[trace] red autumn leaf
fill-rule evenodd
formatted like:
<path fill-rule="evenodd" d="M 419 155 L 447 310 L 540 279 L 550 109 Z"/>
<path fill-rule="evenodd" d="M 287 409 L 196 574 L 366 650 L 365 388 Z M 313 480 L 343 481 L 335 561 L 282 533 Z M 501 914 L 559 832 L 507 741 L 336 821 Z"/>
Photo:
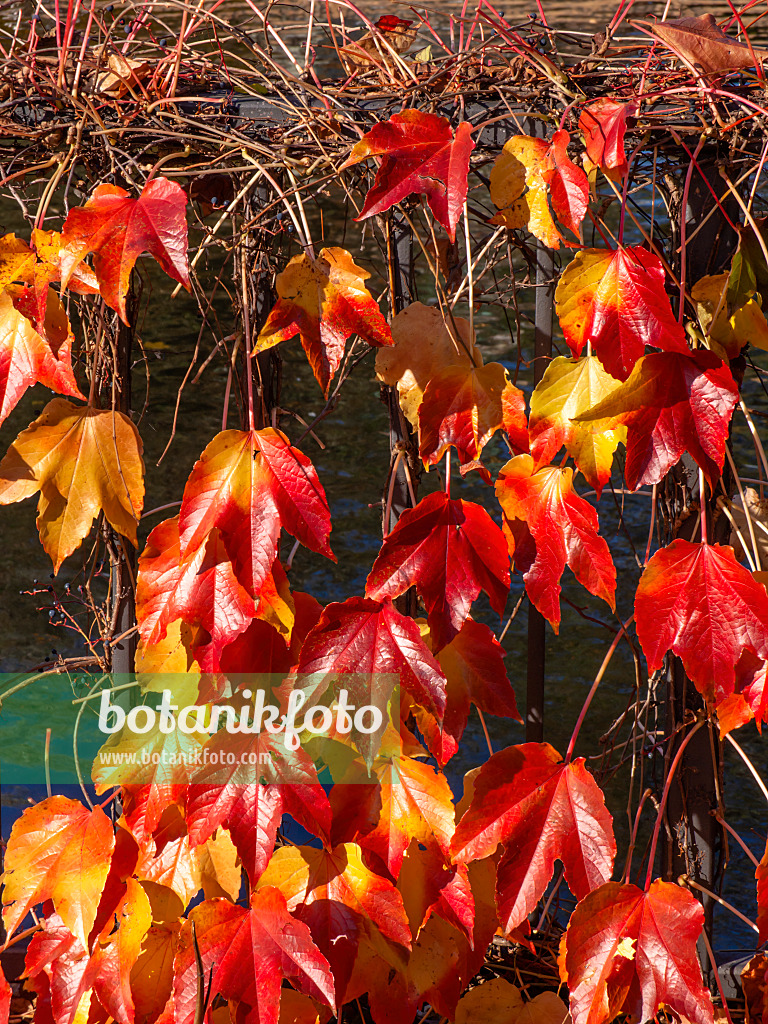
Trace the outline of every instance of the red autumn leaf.
<path fill-rule="evenodd" d="M 512 403 L 512 396 L 507 389 L 515 387 L 508 381 L 506 369 L 499 363 L 492 362 L 481 366 L 466 366 L 456 365 L 443 367 L 428 381 L 418 413 L 419 423 L 420 456 L 427 465 L 436 465 L 449 446 L 455 446 L 461 464 L 475 461 L 494 433 L 504 427 L 505 400 L 509 409 Z"/>
<path fill-rule="evenodd" d="M 570 1009 L 574 1024 L 602 1024 L 625 1012 L 635 1020 L 651 1021 L 663 1006 L 693 1024 L 713 1024 L 713 1008 L 709 993 L 703 985 L 695 944 L 703 928 L 703 908 L 688 891 L 671 883 L 655 880 L 646 893 L 634 885 L 609 882 L 587 895 L 572 914 L 566 934 L 564 956 L 561 960 L 561 978 L 570 988 Z"/>
<path fill-rule="evenodd" d="M 93 1004 L 91 989 L 93 985 L 95 972 L 91 966 L 89 954 L 82 944 L 66 927 L 58 914 L 53 913 L 44 920 L 44 928 L 32 935 L 25 958 L 25 975 L 31 980 L 33 989 L 40 994 L 45 991 L 52 1015 L 51 1020 L 59 1024 L 72 1024 L 82 1006 L 81 1014 L 84 1018 Z"/>
<path fill-rule="evenodd" d="M 429 710 L 441 721 L 446 701 L 446 681 L 438 663 L 421 638 L 419 628 L 412 619 L 399 613 L 389 600 L 380 602 L 369 599 L 353 597 L 342 603 L 332 603 L 326 606 L 317 625 L 309 634 L 302 648 L 297 671 L 301 674 L 364 674 L 374 682 L 381 677 L 399 677 L 399 681 L 417 703 Z"/>
<path fill-rule="evenodd" d="M 312 941 L 308 928 L 289 914 L 284 897 L 277 889 L 270 887 L 252 893 L 248 910 L 223 899 L 208 900 L 195 908 L 182 928 L 176 960 L 173 998 L 174 1010 L 173 1019 L 179 1024 L 192 1024 L 197 1018 L 198 990 L 198 949 L 210 1002 L 217 996 L 238 1004 L 238 1018 L 246 1024 L 278 1024 L 282 980 L 287 977 L 300 991 L 335 1009 L 333 983 L 327 961 Z"/>
<path fill-rule="evenodd" d="M 325 840 L 330 835 L 331 811 L 328 797 L 318 781 L 299 783 L 294 765 L 284 782 L 255 783 L 217 782 L 208 786 L 198 782 L 189 787 L 186 806 L 186 816 L 191 845 L 195 846 L 206 841 L 219 826 L 227 828 L 252 885 L 256 884 L 266 867 L 274 849 L 277 832 L 284 814 L 288 813 L 308 831 Z"/>
<path fill-rule="evenodd" d="M 687 674 L 707 700 L 721 699 L 734 691 L 735 667 L 744 650 L 748 650 L 761 659 L 768 659 L 768 593 L 736 559 L 732 547 L 693 543 L 679 538 L 654 554 L 642 575 L 635 598 L 635 616 L 638 635 L 651 673 L 661 668 L 665 654 L 670 650 L 681 658 Z"/>
<path fill-rule="evenodd" d="M 427 609 L 433 643 L 437 649 L 443 647 L 456 636 L 468 616 L 471 604 L 483 589 L 488 595 L 492 606 L 500 616 L 503 612 L 509 590 L 510 580 L 506 542 L 500 529 L 481 506 L 459 499 L 451 500 L 440 490 L 423 498 L 415 508 L 405 511 L 392 531 L 386 537 L 366 582 L 366 595 L 376 600 L 397 597 L 415 585 L 423 598 Z"/>
<path fill-rule="evenodd" d="M 217 528 L 241 586 L 256 599 L 276 557 L 282 527 L 312 550 L 335 560 L 328 543 L 331 527 L 330 514 L 325 494 L 311 461 L 288 441 L 285 435 L 271 427 L 256 431 L 227 430 L 220 433 L 211 441 L 194 467 L 186 483 L 179 518 L 179 540 L 182 559 L 199 548 L 213 529 Z"/>
<path fill-rule="evenodd" d="M 178 516 L 161 523 L 150 532 L 139 562 L 137 578 L 136 609 L 140 637 L 145 645 L 155 644 L 165 636 L 168 625 L 179 618 L 188 623 L 202 626 L 210 635 L 214 650 L 219 651 L 247 628 L 256 611 L 254 600 L 238 581 L 218 530 L 214 529 L 204 535 L 200 546 L 183 558 L 180 554 Z"/>
<path fill-rule="evenodd" d="M 507 932 L 521 925 L 540 899 L 552 877 L 555 859 L 562 860 L 567 884 L 579 899 L 610 878 L 616 849 L 611 816 L 605 807 L 603 794 L 581 758 L 565 765 L 557 752 L 547 744 L 528 743 L 496 752 L 482 767 L 475 778 L 471 802 L 457 826 L 451 846 L 455 862 L 464 863 L 492 855 L 500 842 L 505 848 L 497 869 L 497 904 L 503 929 Z"/>
<path fill-rule="evenodd" d="M 398 879 L 398 888 L 402 895 L 413 938 L 417 938 L 420 930 L 433 914 L 438 916 L 464 934 L 471 948 L 473 944 L 473 934 L 475 914 L 474 898 L 469 880 L 468 865 L 447 865 L 438 849 L 433 846 L 423 849 L 414 840 L 408 848 Z"/>
<path fill-rule="evenodd" d="M 747 650 L 742 653 L 735 667 L 735 681 L 734 692 L 723 698 L 718 699 L 716 707 L 720 735 L 723 737 L 733 730 L 754 719 L 758 732 L 762 733 L 762 727 L 768 720 L 768 664 Z"/>
<path fill-rule="evenodd" d="M 627 162 L 625 150 L 625 135 L 628 117 L 633 117 L 638 109 L 635 99 L 622 103 L 604 96 L 583 107 L 578 126 L 585 138 L 587 156 L 592 164 L 600 168 L 606 175 L 614 180 L 620 180 L 627 172 Z"/>
<path fill-rule="evenodd" d="M 397 880 L 406 850 L 413 839 L 425 847 L 437 849 L 447 864 L 449 857 L 449 846 L 455 823 L 455 814 L 451 790 L 443 773 L 416 757 L 407 756 L 400 740 L 389 745 L 387 734 L 382 745 L 383 752 L 374 761 L 370 775 L 360 761 L 355 761 L 339 783 L 334 786 L 331 794 L 334 819 L 334 839 L 338 841 L 337 821 L 350 822 L 344 838 L 353 839 L 362 847 L 375 853 L 386 866 L 393 878 Z"/>
<path fill-rule="evenodd" d="M 54 391 L 85 400 L 78 387 L 73 374 L 69 339 L 59 347 L 56 357 L 49 344 L 35 329 L 29 320 L 15 308 L 11 298 L 5 291 L 0 296 L 0 424 L 4 421 L 27 389 L 35 383 L 40 383 Z"/>
<path fill-rule="evenodd" d="M 66 288 L 81 261 L 90 253 L 94 253 L 94 266 L 102 297 L 111 308 L 118 311 L 122 320 L 128 324 L 125 302 L 131 272 L 139 255 L 148 251 L 155 258 L 166 273 L 189 290 L 190 286 L 187 256 L 186 196 L 179 184 L 159 176 L 149 181 L 137 200 L 119 186 L 100 184 L 84 207 L 71 209 L 62 229 L 60 261 L 62 289 Z"/>
<path fill-rule="evenodd" d="M 468 618 L 455 638 L 435 655 L 447 679 L 447 702 L 441 730 L 430 715 L 416 708 L 414 714 L 428 747 L 440 766 L 444 766 L 455 753 L 465 729 L 472 702 L 485 713 L 521 720 L 516 703 L 514 691 L 508 678 L 504 662 L 504 651 L 487 625 Z"/>
<path fill-rule="evenodd" d="M 501 470 L 496 485 L 496 493 L 510 528 L 509 541 L 515 537 L 515 520 L 521 521 L 527 529 L 512 546 L 515 564 L 524 571 L 524 580 L 529 599 L 558 632 L 560 619 L 560 579 L 567 563 L 581 584 L 591 593 L 607 601 L 611 608 L 615 607 L 616 571 L 606 542 L 598 533 L 598 520 L 596 510 L 573 489 L 573 469 L 547 466 L 535 471 L 532 456 L 521 455 L 509 461 Z M 524 557 L 520 539 L 527 534 L 528 550 Z M 535 545 L 535 552 L 531 551 L 531 540 Z"/>
<path fill-rule="evenodd" d="M 568 157 L 567 148 L 570 141 L 570 135 L 562 129 L 555 132 L 550 143 L 546 166 L 542 171 L 542 178 L 548 186 L 553 210 L 559 221 L 578 238 L 582 221 L 585 215 L 589 199 L 589 188 L 584 172 Z"/>
<path fill-rule="evenodd" d="M 759 932 L 759 942 L 768 941 L 768 841 L 766 849 L 756 870 L 758 912 L 757 921 Z"/>
<path fill-rule="evenodd" d="M 414 192 L 425 194 L 430 208 L 438 222 L 446 229 L 452 242 L 455 238 L 455 230 L 466 199 L 470 155 L 475 145 L 472 139 L 472 126 L 464 121 L 457 126 L 455 138 L 448 119 L 413 109 L 407 109 L 392 116 L 389 121 L 376 124 L 354 147 L 340 170 L 372 157 L 382 158 L 374 183 L 367 195 L 359 220 L 384 212 Z"/>
<path fill-rule="evenodd" d="M 276 280 L 278 301 L 269 314 L 254 347 L 254 352 L 264 351 L 298 334 L 316 379 L 326 395 L 343 356 L 347 339 L 354 333 L 374 347 L 393 346 L 391 330 L 365 284 L 370 274 L 354 263 L 349 252 L 341 248 L 323 248 L 316 260 L 305 254 L 294 256 Z"/>
<path fill-rule="evenodd" d="M 556 309 L 565 339 L 575 357 L 580 356 L 588 341 L 609 374 L 625 381 L 648 344 L 666 351 L 689 354 L 684 331 L 674 316 L 664 287 L 665 273 L 660 259 L 639 245 L 616 250 L 588 249 L 579 251 L 560 277 L 555 293 Z"/>
<path fill-rule="evenodd" d="M 5 854 L 4 868 L 3 914 L 9 938 L 32 907 L 50 899 L 67 927 L 86 948 L 107 876 L 115 840 L 110 821 L 99 806 L 91 810 L 80 803 L 61 796 L 53 796 L 25 810 L 14 824 Z"/>
<path fill-rule="evenodd" d="M 633 490 L 642 485 L 659 483 L 687 450 L 702 469 L 714 490 L 722 468 L 730 421 L 738 396 L 738 388 L 727 365 L 709 351 L 684 354 L 674 353 L 652 353 L 640 359 L 628 380 L 590 410 L 575 417 L 577 422 L 611 418 L 627 427 L 627 451 L 625 474 L 627 486 Z"/>
<path fill-rule="evenodd" d="M 0 1024 L 8 1024 L 9 1015 L 12 996 L 12 991 L 4 972 L 0 969 Z"/>

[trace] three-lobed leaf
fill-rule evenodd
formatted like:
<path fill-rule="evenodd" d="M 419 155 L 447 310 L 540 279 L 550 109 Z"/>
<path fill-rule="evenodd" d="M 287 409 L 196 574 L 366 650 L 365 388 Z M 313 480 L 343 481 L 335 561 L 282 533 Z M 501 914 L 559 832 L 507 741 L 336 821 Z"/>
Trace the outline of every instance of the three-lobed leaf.
<path fill-rule="evenodd" d="M 610 477 L 614 451 L 620 442 L 626 442 L 626 428 L 609 417 L 601 421 L 582 422 L 576 418 L 608 397 L 620 386 L 620 382 L 607 374 L 597 356 L 586 356 L 579 359 L 569 359 L 558 355 L 552 360 L 531 396 L 529 424 L 530 452 L 538 468 L 550 463 L 563 445 L 580 471 L 594 488 L 598 497 Z"/>
<path fill-rule="evenodd" d="M 607 601 L 611 608 L 615 607 L 616 571 L 606 542 L 598 533 L 598 520 L 596 510 L 573 489 L 573 469 L 546 466 L 537 470 L 531 455 L 520 455 L 509 461 L 500 471 L 496 484 L 496 493 L 504 514 L 508 542 L 515 565 L 522 572 L 529 599 L 558 632 L 560 620 L 560 579 L 567 563 L 581 584 L 591 593 Z"/>
<path fill-rule="evenodd" d="M 52 559 L 55 573 L 87 535 L 97 514 L 102 511 L 110 525 L 133 544 L 137 544 L 137 526 L 143 505 L 144 489 L 144 470 L 141 439 L 135 426 L 127 416 L 117 411 L 97 409 L 89 405 L 77 406 L 65 399 L 55 398 L 47 405 L 41 415 L 17 437 L 0 464 L 0 506 L 16 502 L 40 492 L 37 523 L 43 547 Z"/>
<path fill-rule="evenodd" d="M 501 211 L 490 222 L 502 224 L 511 229 L 527 228 L 533 235 L 550 248 L 557 249 L 563 237 L 554 222 L 548 201 L 549 196 L 554 213 L 562 225 L 578 238 L 581 224 L 587 209 L 589 198 L 589 186 L 585 173 L 568 157 L 567 148 L 571 136 L 561 129 L 554 133 L 551 142 L 523 135 L 515 136 L 506 143 L 491 172 L 490 181 L 491 199 Z M 522 194 L 527 184 L 528 192 Z"/>
<path fill-rule="evenodd" d="M 444 227 L 453 241 L 457 224 L 466 199 L 470 155 L 475 146 L 471 125 L 464 120 L 458 124 L 455 135 L 448 120 L 435 114 L 405 108 L 385 122 L 378 123 L 356 144 L 340 169 L 352 166 L 371 157 L 381 157 L 381 163 L 358 220 L 382 213 L 414 192 L 426 195 L 428 204 L 438 222 Z"/>
<path fill-rule="evenodd" d="M 608 373 L 620 380 L 626 380 L 648 344 L 668 352 L 689 353 L 684 330 L 674 317 L 665 288 L 665 272 L 659 257 L 640 246 L 612 249 L 586 249 L 579 251 L 563 272 L 555 291 L 556 310 L 566 341 L 575 357 L 579 357 L 588 342 Z"/>
<path fill-rule="evenodd" d="M 501 925 L 507 933 L 522 924 L 543 894 L 552 877 L 555 859 L 562 860 L 567 884 L 579 899 L 611 878 L 616 848 L 611 818 L 600 789 L 581 759 L 563 764 L 558 753 L 548 744 L 529 743 L 504 749 L 491 756 L 476 774 L 470 804 L 459 822 L 451 844 L 454 861 L 463 863 L 493 855 L 500 843 L 505 848 L 497 867 L 497 904 Z"/>
<path fill-rule="evenodd" d="M 159 176 L 147 182 L 139 198 L 135 199 L 126 190 L 114 185 L 102 184 L 97 187 L 85 206 L 71 209 L 64 224 L 61 236 L 60 268 L 62 289 L 68 286 L 82 260 L 90 253 L 94 253 L 94 267 L 101 294 L 108 306 L 117 311 L 124 322 L 128 323 L 125 301 L 129 286 L 131 272 L 139 255 L 149 252 L 169 276 L 189 290 L 190 286 L 187 253 L 186 194 L 177 183 Z"/>
<path fill-rule="evenodd" d="M 712 488 L 716 487 L 724 461 L 730 421 L 738 396 L 738 388 L 728 367 L 711 352 L 698 351 L 694 353 L 661 352 L 648 354 L 639 359 L 627 381 L 592 408 L 575 417 L 577 422 L 592 422 L 608 418 L 627 427 L 625 478 L 628 487 L 633 490 L 642 485 L 659 483 L 670 469 L 688 452 L 704 472 Z"/>
<path fill-rule="evenodd" d="M 343 356 L 347 339 L 354 334 L 376 347 L 393 345 L 390 329 L 365 284 L 370 274 L 354 263 L 349 252 L 339 247 L 323 248 L 316 259 L 304 254 L 293 257 L 275 281 L 278 299 L 260 333 L 254 347 L 254 352 L 264 351 L 298 334 L 316 379 L 326 395 Z"/>
<path fill-rule="evenodd" d="M 734 689 L 736 664 L 746 649 L 764 660 L 768 658 L 768 593 L 736 559 L 732 548 L 720 545 L 698 544 L 679 538 L 654 554 L 643 572 L 635 598 L 635 616 L 638 635 L 651 673 L 661 668 L 665 654 L 670 650 L 681 658 L 686 672 L 703 695 L 710 701 L 728 696 Z"/>
<path fill-rule="evenodd" d="M 503 534 L 482 506 L 459 499 L 449 499 L 444 492 L 438 491 L 422 499 L 416 507 L 403 513 L 394 529 L 388 534 L 366 581 L 366 596 L 379 600 L 398 597 L 415 585 L 423 597 L 427 610 L 432 640 L 436 649 L 443 647 L 457 635 L 481 589 L 487 593 L 495 611 L 501 616 L 507 599 L 510 583 L 507 548 Z"/>
<path fill-rule="evenodd" d="M 196 907 L 182 927 L 176 956 L 173 996 L 174 1020 L 181 1024 L 193 1024 L 198 1015 L 198 954 L 211 999 L 218 995 L 237 1004 L 245 1024 L 278 1024 L 282 980 L 288 978 L 300 991 L 335 1009 L 333 982 L 327 961 L 313 942 L 308 927 L 289 914 L 283 894 L 271 886 L 252 892 L 248 908 L 237 906 L 224 899 L 208 900 Z"/>
<path fill-rule="evenodd" d="M 56 910 L 69 930 L 86 949 L 108 873 L 115 840 L 110 821 L 99 806 L 91 810 L 82 804 L 62 796 L 53 796 L 25 810 L 14 824 L 6 851 L 3 899 L 3 917 L 9 938 L 32 907 L 51 899 Z"/>
<path fill-rule="evenodd" d="M 571 915 L 564 942 L 564 954 L 561 958 L 561 978 L 570 988 L 570 1009 L 574 1024 L 604 1024 L 624 1012 L 637 1020 L 652 1020 L 663 1006 L 694 1024 L 713 1024 L 713 1007 L 709 993 L 703 985 L 696 946 L 705 919 L 702 907 L 688 891 L 671 883 L 655 880 L 646 892 L 634 885 L 609 882 L 587 895 Z"/>

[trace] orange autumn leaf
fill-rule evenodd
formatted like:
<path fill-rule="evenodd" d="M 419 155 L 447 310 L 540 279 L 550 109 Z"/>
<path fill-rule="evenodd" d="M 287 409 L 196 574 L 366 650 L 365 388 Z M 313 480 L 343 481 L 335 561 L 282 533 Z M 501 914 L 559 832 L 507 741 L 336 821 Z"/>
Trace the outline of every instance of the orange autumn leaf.
<path fill-rule="evenodd" d="M 135 545 L 137 525 L 142 510 L 144 493 L 142 443 L 135 425 L 123 413 L 82 406 L 57 398 L 50 402 L 39 417 L 16 438 L 0 465 L 0 506 L 16 502 L 40 492 L 37 523 L 43 547 L 52 559 L 55 573 L 87 535 L 97 514 L 102 511 L 111 526 Z"/>
<path fill-rule="evenodd" d="M 61 796 L 53 796 L 26 810 L 14 824 L 6 851 L 3 899 L 3 915 L 9 938 L 32 907 L 47 900 L 52 900 L 56 910 L 68 928 L 86 948 L 108 872 L 115 840 L 111 823 L 99 806 L 91 810 L 80 803 Z"/>
<path fill-rule="evenodd" d="M 400 406 L 406 418 L 415 429 L 419 426 L 418 412 L 428 383 L 440 370 L 454 365 L 469 370 L 474 364 L 482 364 L 482 357 L 470 335 L 470 325 L 466 319 L 458 317 L 445 319 L 439 308 L 413 302 L 394 317 L 391 327 L 394 347 L 380 349 L 376 355 L 376 373 L 379 380 L 388 385 L 397 387 Z"/>
<path fill-rule="evenodd" d="M 62 231 L 60 261 L 62 289 L 67 288 L 79 264 L 90 253 L 94 253 L 94 268 L 102 296 L 107 304 L 117 311 L 124 322 L 128 324 L 125 302 L 131 272 L 138 257 L 146 251 L 151 254 L 169 276 L 190 290 L 187 254 L 186 194 L 178 184 L 162 177 L 149 180 L 137 200 L 117 185 L 99 184 L 84 207 L 70 209 Z"/>
<path fill-rule="evenodd" d="M 347 339 L 352 335 L 357 335 L 374 347 L 393 345 L 390 329 L 365 284 L 370 274 L 354 263 L 350 253 L 341 247 L 323 248 L 315 260 L 304 254 L 293 257 L 276 280 L 278 299 L 256 341 L 253 352 L 261 352 L 298 334 L 317 381 L 326 395 L 343 356 Z"/>
<path fill-rule="evenodd" d="M 0 424 L 4 421 L 27 389 L 35 383 L 40 383 L 57 392 L 79 398 L 84 398 L 79 389 L 72 370 L 69 339 L 58 348 L 58 357 L 53 353 L 49 344 L 35 329 L 29 319 L 16 309 L 10 294 L 0 291 Z"/>
<path fill-rule="evenodd" d="M 98 1000 L 117 1024 L 133 1024 L 135 1017 L 135 1009 L 130 979 L 132 970 L 139 956 L 142 945 L 152 921 L 149 901 L 141 885 L 130 876 L 126 881 L 125 894 L 96 943 L 91 958 L 89 968 L 96 972 L 93 988 Z M 118 923 L 117 930 L 112 930 L 114 917 Z"/>
<path fill-rule="evenodd" d="M 207 670 L 209 657 L 217 658 L 224 647 L 247 628 L 256 613 L 254 600 L 238 581 L 218 529 L 213 528 L 203 536 L 201 544 L 182 557 L 180 551 L 178 517 L 159 523 L 149 534 L 145 548 L 139 559 L 136 596 L 136 612 L 140 638 L 145 650 L 164 640 L 169 626 L 179 619 L 191 626 L 202 627 L 210 636 L 210 644 L 196 645 L 190 656 Z"/>
<path fill-rule="evenodd" d="M 15 283 L 23 285 L 29 297 L 26 302 L 28 308 L 20 309 L 32 322 L 34 327 L 50 341 L 55 355 L 59 348 L 45 331 L 47 304 L 53 294 L 48 285 L 61 279 L 61 238 L 58 232 L 34 228 L 31 237 L 31 245 L 11 233 L 0 237 L 0 289 L 8 289 Z M 74 266 L 69 289 L 80 294 L 98 294 L 98 281 L 90 268 L 84 262 Z"/>
<path fill-rule="evenodd" d="M 131 970 L 130 978 L 131 988 L 137 1021 L 147 1024 L 154 1024 L 162 1012 L 171 996 L 173 983 L 173 963 L 178 946 L 181 921 L 153 923 L 145 936 L 141 952 Z"/>
<path fill-rule="evenodd" d="M 598 533 L 598 518 L 595 509 L 573 489 L 573 469 L 548 466 L 537 470 L 530 455 L 521 455 L 512 459 L 501 469 L 496 484 L 496 493 L 505 516 L 505 527 L 516 569 L 522 572 L 529 598 L 558 633 L 560 620 L 560 579 L 567 563 L 582 585 L 591 593 L 605 600 L 611 608 L 615 608 L 616 572 L 607 543 Z"/>
<path fill-rule="evenodd" d="M 451 789 L 443 773 L 416 757 L 408 756 L 401 739 L 390 729 L 382 741 L 382 753 L 375 759 L 370 774 L 357 759 L 331 793 L 331 803 L 334 810 L 334 822 L 350 822 L 344 836 L 334 834 L 334 839 L 352 839 L 381 858 L 393 878 L 397 879 L 407 850 L 412 840 L 438 852 L 447 864 L 450 859 L 449 849 L 455 826 L 455 813 Z"/>
<path fill-rule="evenodd" d="M 514 387 L 508 379 L 507 370 L 499 363 L 493 362 L 483 365 L 467 366 L 449 366 L 439 369 L 427 384 L 419 410 L 420 455 L 426 466 L 435 465 L 450 446 L 456 447 L 461 464 L 474 462 L 493 435 L 504 426 L 504 391 Z"/>
<path fill-rule="evenodd" d="M 320 902 L 339 902 L 362 917 L 370 919 L 386 937 L 410 949 L 410 933 L 400 894 L 386 877 L 377 874 L 364 863 L 361 848 L 354 843 L 338 844 L 332 849 L 317 849 L 307 846 L 283 846 L 276 850 L 258 884 L 258 890 L 274 885 L 282 892 L 291 911 Z"/>

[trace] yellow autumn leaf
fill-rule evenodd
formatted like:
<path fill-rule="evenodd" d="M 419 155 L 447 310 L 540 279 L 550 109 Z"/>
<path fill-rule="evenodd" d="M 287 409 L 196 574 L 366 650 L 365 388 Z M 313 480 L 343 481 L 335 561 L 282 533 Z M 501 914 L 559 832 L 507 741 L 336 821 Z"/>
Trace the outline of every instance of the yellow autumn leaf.
<path fill-rule="evenodd" d="M 542 173 L 548 169 L 549 141 L 522 135 L 509 139 L 493 166 L 490 177 L 490 189 L 491 199 L 501 212 L 490 220 L 494 224 L 503 224 L 509 228 L 527 227 L 532 234 L 550 248 L 557 249 L 560 243 L 560 234 L 555 225 L 550 212 L 547 197 L 549 187 Z M 529 191 L 523 196 L 525 185 Z"/>
<path fill-rule="evenodd" d="M 753 293 L 738 309 L 728 310 L 727 293 L 730 274 L 723 274 L 705 276 L 695 283 L 691 291 L 691 295 L 696 304 L 698 318 L 711 350 L 725 360 L 735 358 L 747 343 L 768 351 L 768 323 Z"/>
<path fill-rule="evenodd" d="M 35 253 L 25 241 L 17 238 L 13 232 L 0 237 L 0 289 L 4 289 L 9 284 L 15 281 L 25 281 L 30 279 L 36 262 Z"/>
<path fill-rule="evenodd" d="M 447 325 L 439 308 L 426 306 L 416 301 L 394 317 L 391 327 L 394 347 L 380 349 L 375 357 L 377 378 L 386 384 L 397 387 L 400 405 L 405 416 L 414 428 L 418 427 L 418 411 L 429 380 L 441 370 L 449 366 L 470 367 L 482 365 L 482 357 L 470 336 L 469 321 L 457 317 Z"/>
<path fill-rule="evenodd" d="M 597 404 L 621 386 L 621 382 L 609 375 L 595 355 L 578 359 L 557 357 L 549 364 L 543 378 L 532 394 L 529 422 L 531 453 L 538 467 L 549 464 L 563 445 L 584 476 L 599 494 L 610 477 L 613 456 L 619 442 L 626 442 L 627 428 L 609 419 L 594 421 L 576 422 L 576 418 Z"/>
<path fill-rule="evenodd" d="M 505 979 L 498 976 L 468 990 L 458 1002 L 454 1024 L 570 1024 L 571 1019 L 565 1003 L 552 991 L 542 992 L 531 1000 L 524 1002 L 520 990 Z"/>
<path fill-rule="evenodd" d="M 52 559 L 55 573 L 87 535 L 96 516 L 102 511 L 111 526 L 135 545 L 137 525 L 142 510 L 144 493 L 142 445 L 137 429 L 128 417 L 119 412 L 77 405 L 57 397 L 47 405 L 40 416 L 16 438 L 0 464 L 0 504 L 5 505 L 22 500 L 39 492 L 37 525 L 43 547 Z"/>
<path fill-rule="evenodd" d="M 203 890 L 206 898 L 227 897 L 234 901 L 240 894 L 242 874 L 238 859 L 238 853 L 227 829 L 219 827 L 214 835 L 196 849 L 201 874 Z"/>

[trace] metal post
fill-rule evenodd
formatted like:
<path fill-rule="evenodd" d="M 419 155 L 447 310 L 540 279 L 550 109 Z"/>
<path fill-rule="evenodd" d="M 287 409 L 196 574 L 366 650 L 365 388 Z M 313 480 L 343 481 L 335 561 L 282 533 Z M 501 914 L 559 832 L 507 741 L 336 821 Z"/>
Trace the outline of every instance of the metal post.
<path fill-rule="evenodd" d="M 543 742 L 544 713 L 546 620 L 530 602 L 528 613 L 527 656 L 526 742 Z M 534 361 L 533 366 L 533 379 L 535 387 L 543 377 L 552 349 L 555 280 L 554 275 L 554 252 L 539 241 L 537 248 Z"/>

